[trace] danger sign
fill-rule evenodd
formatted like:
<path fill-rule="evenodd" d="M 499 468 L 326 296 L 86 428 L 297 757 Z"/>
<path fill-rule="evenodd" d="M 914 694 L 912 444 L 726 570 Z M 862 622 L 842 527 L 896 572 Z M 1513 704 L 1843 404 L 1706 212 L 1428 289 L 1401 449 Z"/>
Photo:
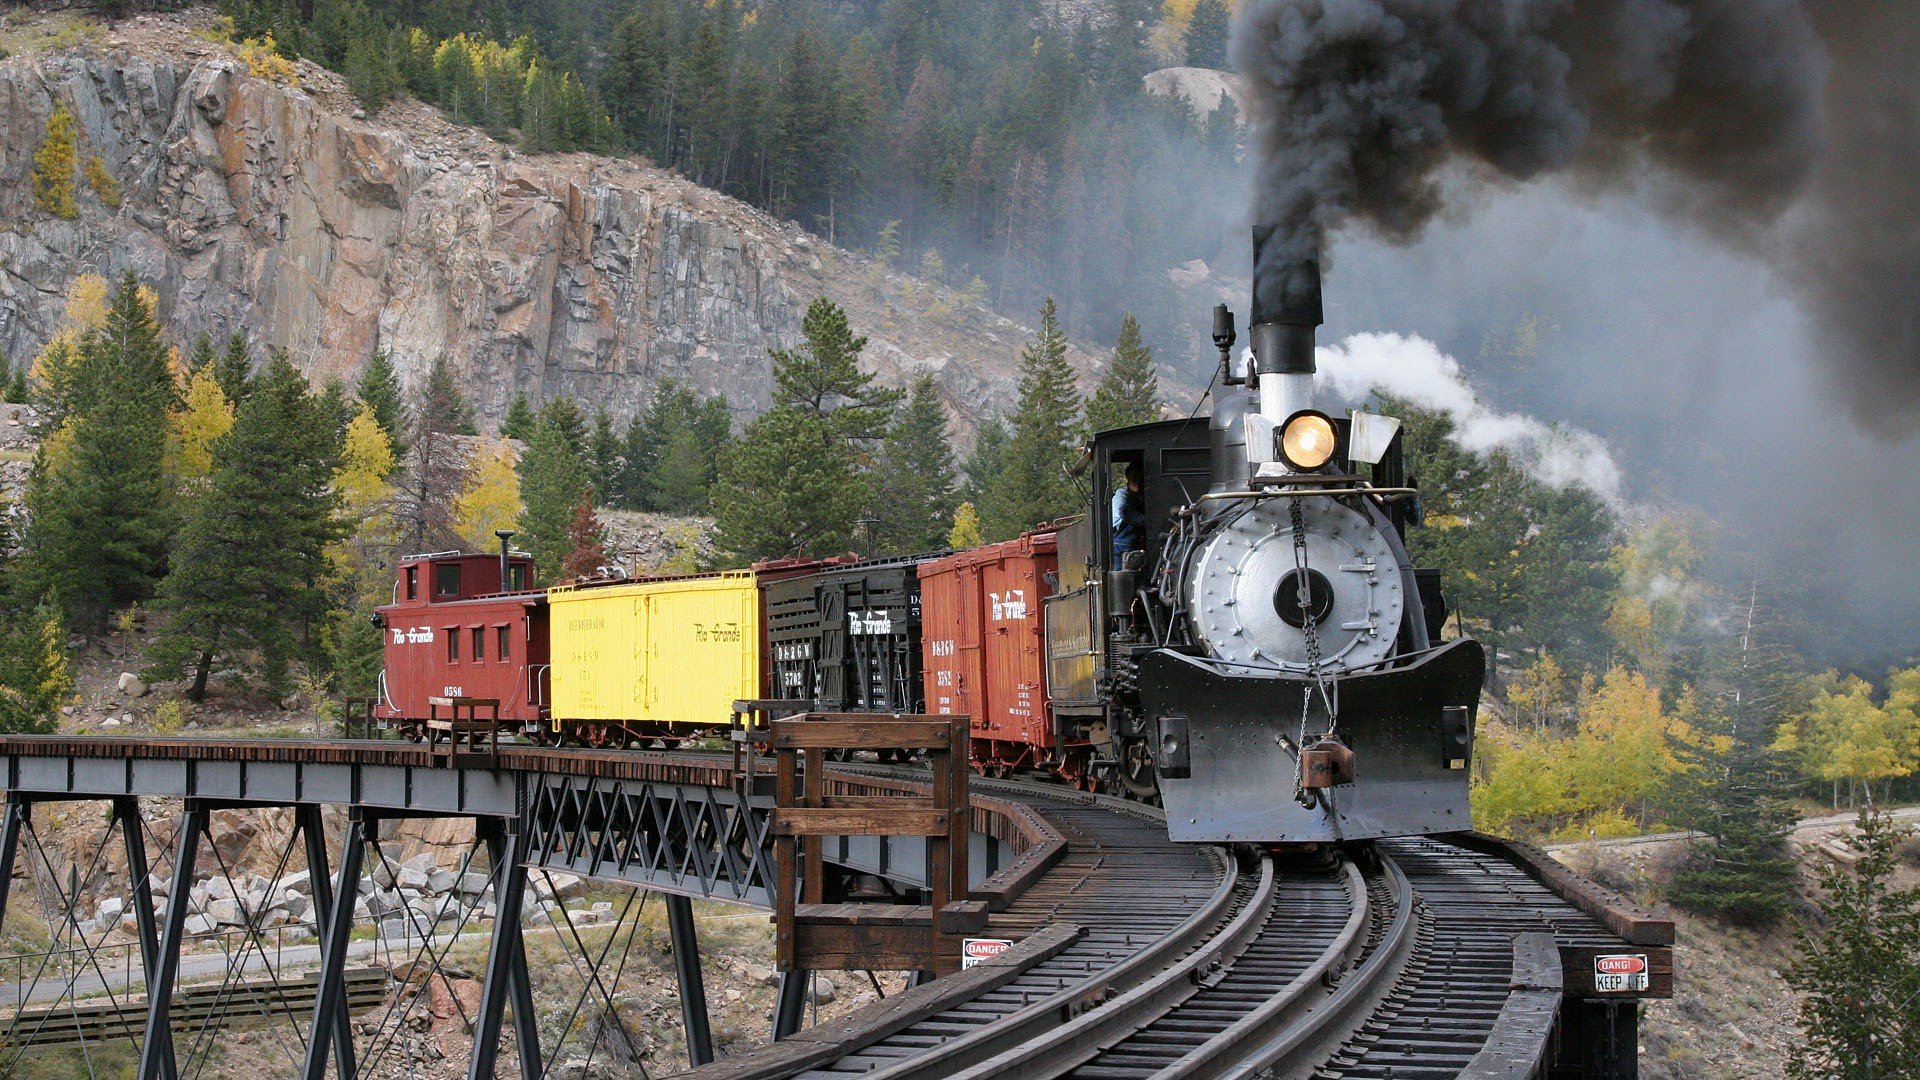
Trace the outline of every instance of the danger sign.
<path fill-rule="evenodd" d="M 1647 990 L 1649 985 L 1649 972 L 1647 958 L 1644 954 L 1626 955 L 1604 955 L 1595 957 L 1595 989 L 1600 992 L 1635 992 Z"/>
<path fill-rule="evenodd" d="M 980 963 L 998 956 L 1012 946 L 1014 942 L 1008 939 L 964 938 L 962 944 L 962 969 L 970 968 Z"/>

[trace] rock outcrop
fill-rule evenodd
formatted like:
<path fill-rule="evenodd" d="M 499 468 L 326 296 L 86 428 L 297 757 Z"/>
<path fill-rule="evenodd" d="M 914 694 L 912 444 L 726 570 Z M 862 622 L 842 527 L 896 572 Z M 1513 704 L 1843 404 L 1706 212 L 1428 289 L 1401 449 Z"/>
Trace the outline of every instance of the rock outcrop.
<path fill-rule="evenodd" d="M 537 401 L 563 394 L 627 417 L 666 376 L 724 396 L 741 417 L 766 407 L 771 381 L 767 349 L 795 346 L 805 306 L 819 294 L 839 301 L 872 342 L 866 355 L 887 382 L 901 383 L 920 370 L 934 371 L 964 433 L 977 418 L 1011 408 L 1021 327 L 881 269 L 752 209 L 653 168 L 590 155 L 519 156 L 479 134 L 450 126 L 416 103 L 402 103 L 413 127 L 361 119 L 330 73 L 301 64 L 302 88 L 253 77 L 221 48 L 198 41 L 168 56 L 143 48 L 93 46 L 0 62 L 0 351 L 23 361 L 58 327 L 66 284 L 83 270 L 113 276 L 130 269 L 157 290 L 170 334 L 183 345 L 200 331 L 245 330 L 260 347 L 285 347 L 315 380 L 355 377 L 377 347 L 390 349 L 409 388 L 420 385 L 434 356 L 450 359 L 486 423 L 498 418 L 517 391 Z M 125 193 L 116 209 L 80 184 L 80 217 L 64 221 L 39 209 L 31 191 L 32 160 L 57 101 L 79 120 L 82 162 L 97 154 Z"/>

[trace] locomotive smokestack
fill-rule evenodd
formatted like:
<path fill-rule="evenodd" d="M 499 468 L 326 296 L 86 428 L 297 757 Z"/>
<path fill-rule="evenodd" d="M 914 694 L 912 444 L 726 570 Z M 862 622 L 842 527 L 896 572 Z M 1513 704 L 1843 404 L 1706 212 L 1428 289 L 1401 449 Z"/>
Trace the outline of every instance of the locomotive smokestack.
<path fill-rule="evenodd" d="M 1277 225 L 1260 225 L 1253 232 L 1254 283 L 1252 300 L 1251 337 L 1258 374 L 1311 375 L 1315 374 L 1315 329 L 1324 322 L 1319 264 L 1314 257 L 1284 250 Z"/>

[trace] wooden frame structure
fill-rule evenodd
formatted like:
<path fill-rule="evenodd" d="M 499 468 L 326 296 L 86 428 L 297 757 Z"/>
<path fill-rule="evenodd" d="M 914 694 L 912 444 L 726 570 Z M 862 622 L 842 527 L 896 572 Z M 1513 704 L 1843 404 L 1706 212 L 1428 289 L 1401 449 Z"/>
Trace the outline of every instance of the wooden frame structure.
<path fill-rule="evenodd" d="M 487 767 L 497 760 L 499 747 L 500 701 L 494 698 L 452 697 L 429 697 L 429 717 L 425 731 L 429 751 L 452 768 Z M 482 719 L 481 710 L 486 710 L 487 716 Z M 442 709 L 447 709 L 447 715 L 440 714 Z"/>
<path fill-rule="evenodd" d="M 776 956 L 782 971 L 839 970 L 922 970 L 945 976 L 960 969 L 961 938 L 985 930 L 989 904 L 968 897 L 968 842 L 972 817 L 968 791 L 970 718 L 963 716 L 844 714 L 805 714 L 771 721 L 771 746 L 776 756 L 773 834 L 776 882 Z M 929 905 L 824 903 L 824 837 L 857 836 L 925 836 L 929 863 Z M 849 795 L 834 792 L 827 776 L 829 750 L 919 750 L 930 760 L 932 781 L 929 795 Z"/>

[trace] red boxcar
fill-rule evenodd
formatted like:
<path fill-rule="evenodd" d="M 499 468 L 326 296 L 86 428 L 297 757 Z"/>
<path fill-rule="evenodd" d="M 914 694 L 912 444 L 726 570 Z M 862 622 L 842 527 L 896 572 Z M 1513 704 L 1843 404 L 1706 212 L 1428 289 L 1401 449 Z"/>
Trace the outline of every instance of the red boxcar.
<path fill-rule="evenodd" d="M 498 555 L 443 553 L 402 558 L 393 603 L 377 610 L 385 640 L 383 670 L 376 716 L 408 729 L 427 719 L 430 697 L 497 698 L 502 722 L 533 728 L 546 716 L 550 700 L 548 610 L 544 591 L 532 589 L 533 560 L 518 554 L 509 558 L 504 583 Z"/>
<path fill-rule="evenodd" d="M 1057 570 L 1055 534 L 1045 531 L 921 564 L 923 669 L 927 709 L 934 714 L 970 714 L 974 760 L 990 768 L 1027 767 L 1061 769 L 1070 754 L 1084 756 L 1085 747 L 1062 747 L 1053 722 L 1045 680 L 1045 650 L 1042 599 L 1053 590 L 1049 582 Z"/>

